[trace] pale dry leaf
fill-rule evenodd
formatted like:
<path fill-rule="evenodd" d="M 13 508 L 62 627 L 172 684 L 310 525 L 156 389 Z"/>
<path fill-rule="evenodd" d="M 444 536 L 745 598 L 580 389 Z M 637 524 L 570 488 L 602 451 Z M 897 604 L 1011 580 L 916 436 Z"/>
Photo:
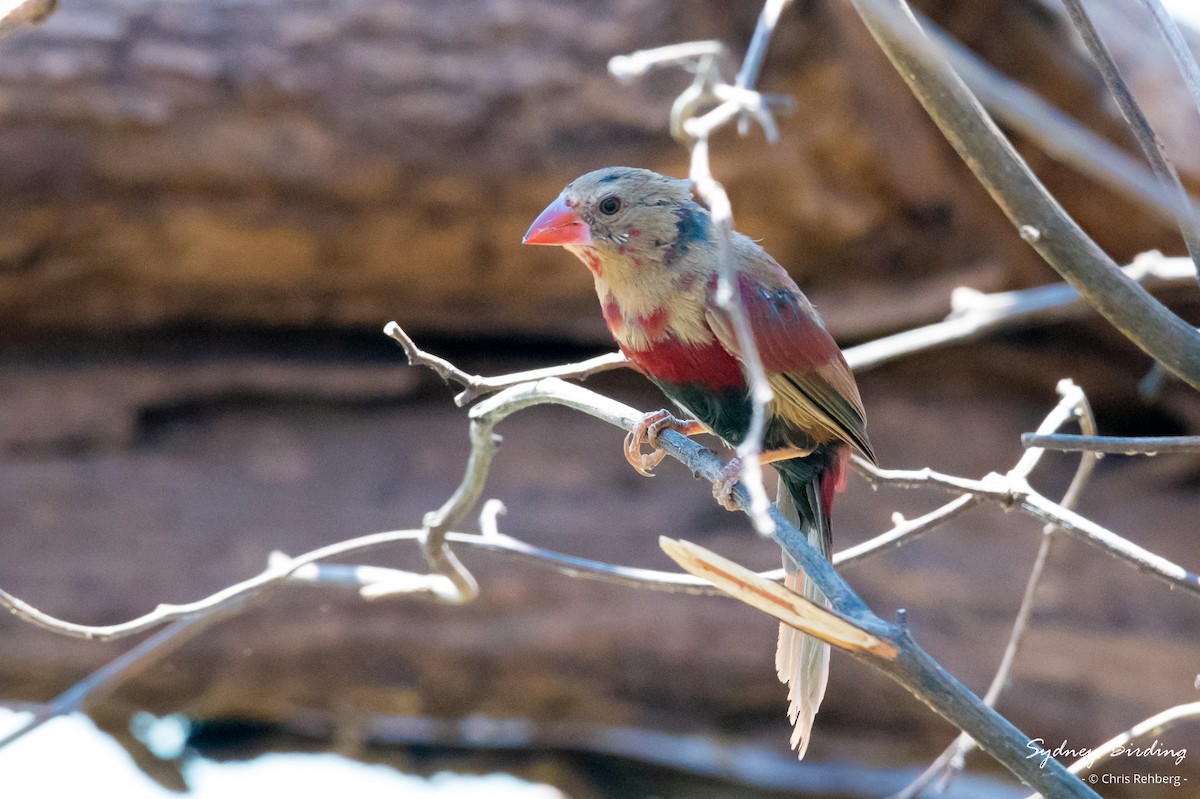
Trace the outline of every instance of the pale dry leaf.
<path fill-rule="evenodd" d="M 659 542 L 662 550 L 686 571 L 709 582 L 730 596 L 768 614 L 782 622 L 842 649 L 868 652 L 891 659 L 898 653 L 895 646 L 860 628 L 844 617 L 814 603 L 803 596 L 732 561 L 691 542 L 660 537 Z"/>
<path fill-rule="evenodd" d="M 58 0 L 0 0 L 0 36 L 26 24 L 38 23 L 44 20 L 57 8 Z"/>

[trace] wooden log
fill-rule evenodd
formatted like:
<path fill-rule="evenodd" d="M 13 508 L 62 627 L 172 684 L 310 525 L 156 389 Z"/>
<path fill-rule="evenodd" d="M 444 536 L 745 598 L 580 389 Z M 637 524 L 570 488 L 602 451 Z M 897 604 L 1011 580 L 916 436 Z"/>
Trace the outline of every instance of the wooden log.
<path fill-rule="evenodd" d="M 81 0 L 0 45 L 0 331 L 120 334 L 179 325 L 375 326 L 395 317 L 412 330 L 480 334 L 512 331 L 600 340 L 604 335 L 586 274 L 559 253 L 523 250 L 519 238 L 537 211 L 578 173 L 609 163 L 632 163 L 682 175 L 686 154 L 665 134 L 669 103 L 688 78 L 675 72 L 625 88 L 606 76 L 605 63 L 614 54 L 688 39 L 718 38 L 739 49 L 748 41 L 755 8 L 647 0 L 615 4 L 390 0 L 135 3 L 124 0 Z M 861 336 L 940 313 L 946 279 L 964 268 L 977 288 L 992 289 L 1043 281 L 1048 275 L 944 142 L 855 18 L 839 3 L 810 3 L 789 10 L 769 54 L 763 88 L 795 97 L 797 108 L 777 146 L 723 135 L 716 144 L 717 174 L 731 190 L 738 227 L 759 238 L 812 291 L 838 333 Z M 1120 135 L 1120 128 L 1060 22 L 1031 4 L 930 2 L 928 11 L 996 62 L 1101 130 Z M 1118 258 L 1171 241 L 1169 229 L 1033 153 L 1053 189 Z M 861 298 L 895 293 L 894 286 L 920 287 L 888 314 Z"/>

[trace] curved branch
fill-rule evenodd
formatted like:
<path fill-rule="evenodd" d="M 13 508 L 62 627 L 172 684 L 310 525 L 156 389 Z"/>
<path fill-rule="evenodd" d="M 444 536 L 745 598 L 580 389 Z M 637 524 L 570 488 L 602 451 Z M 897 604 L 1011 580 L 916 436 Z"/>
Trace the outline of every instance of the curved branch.
<path fill-rule="evenodd" d="M 935 487 L 954 493 L 967 493 L 998 502 L 1005 507 L 1013 508 L 1060 528 L 1077 538 L 1145 573 L 1164 581 L 1170 585 L 1200 596 L 1200 575 L 1137 545 L 1108 529 L 1060 505 L 1036 492 L 1023 481 L 1011 481 L 1001 475 L 991 475 L 981 481 L 945 475 L 929 469 L 917 470 L 891 470 L 881 469 L 855 457 L 851 463 L 874 485 L 886 484 L 903 488 Z"/>

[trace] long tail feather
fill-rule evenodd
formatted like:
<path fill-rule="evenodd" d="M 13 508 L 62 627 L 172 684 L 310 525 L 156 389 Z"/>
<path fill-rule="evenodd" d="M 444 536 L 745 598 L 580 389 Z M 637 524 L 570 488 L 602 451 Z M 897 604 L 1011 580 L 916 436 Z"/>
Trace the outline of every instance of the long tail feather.
<path fill-rule="evenodd" d="M 776 658 L 776 668 L 780 681 L 789 686 L 788 697 L 789 702 L 788 717 L 795 726 L 790 742 L 802 760 L 807 749 L 815 716 L 823 699 L 828 681 L 830 649 L 826 643 L 781 623 Z M 776 503 L 782 514 L 808 535 L 808 541 L 828 558 L 830 551 L 830 533 L 826 510 L 822 508 L 816 480 L 810 478 L 801 482 L 794 476 L 783 472 Z M 785 552 L 783 558 L 786 575 L 784 584 L 816 603 L 828 605 L 826 598 L 812 580 L 807 580 L 794 560 Z"/>

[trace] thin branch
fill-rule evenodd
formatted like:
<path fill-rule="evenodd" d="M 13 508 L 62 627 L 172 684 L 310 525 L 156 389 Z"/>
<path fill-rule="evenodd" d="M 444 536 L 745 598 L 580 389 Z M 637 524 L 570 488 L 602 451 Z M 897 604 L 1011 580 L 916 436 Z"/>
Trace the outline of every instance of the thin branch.
<path fill-rule="evenodd" d="M 772 35 L 780 17 L 791 0 L 766 0 L 758 20 L 756 28 L 741 67 L 735 78 L 735 86 L 741 90 L 753 90 L 761 70 Z M 758 117 L 769 140 L 774 141 L 776 137 L 773 123 L 763 124 L 763 116 L 759 113 L 752 114 L 744 110 L 738 120 L 738 131 L 740 135 L 747 135 L 751 119 Z"/>
<path fill-rule="evenodd" d="M 737 456 L 743 465 L 743 481 L 750 491 L 750 514 L 756 530 L 763 535 L 771 535 L 776 530 L 768 512 L 770 502 L 765 489 L 760 458 L 769 407 L 774 399 L 741 298 L 732 253 L 732 209 L 723 187 L 712 176 L 708 160 L 708 130 L 694 126 L 687 129 L 697 136 L 692 146 L 691 176 L 699 193 L 709 207 L 716 232 L 716 248 L 719 265 L 715 300 L 719 308 L 727 314 L 734 329 L 743 367 L 750 385 L 749 397 L 752 405 L 752 415 L 745 437 L 737 446 Z M 734 108 L 730 103 L 720 108 Z"/>
<path fill-rule="evenodd" d="M 1122 76 L 1114 58 L 1105 44 L 1081 0 L 1063 0 L 1070 19 L 1080 36 L 1152 169 L 1162 184 L 1175 194 L 1180 208 L 1176 220 L 1193 261 L 1200 267 L 1200 224 L 1190 204 L 1190 199 L 1175 167 L 1167 155 L 1163 143 L 1153 129 Z"/>
<path fill-rule="evenodd" d="M 1094 311 L 1073 287 L 1063 282 L 1026 289 L 986 294 L 964 287 L 955 290 L 951 298 L 951 312 L 944 321 L 905 331 L 848 348 L 843 352 L 853 371 L 861 372 L 906 356 L 949 345 L 970 342 L 995 331 L 1084 317 Z M 629 366 L 628 359 L 617 351 L 575 363 L 488 377 L 467 373 L 445 359 L 421 349 L 397 323 L 389 322 L 384 331 L 403 348 L 410 365 L 430 368 L 445 380 L 465 387 L 454 400 L 461 407 L 491 393 L 522 383 L 549 377 L 565 379 L 583 379 L 600 372 Z M 1122 270 L 1133 280 L 1156 292 L 1196 280 L 1196 266 L 1188 258 L 1170 257 L 1152 251 L 1143 253 Z"/>
<path fill-rule="evenodd" d="M 699 195 L 709 209 L 714 229 L 718 264 L 715 303 L 727 315 L 733 329 L 748 382 L 752 413 L 745 437 L 736 447 L 742 466 L 742 481 L 749 491 L 749 512 L 756 530 L 767 536 L 775 531 L 762 478 L 761 449 L 769 408 L 773 397 L 741 297 L 732 256 L 733 219 L 730 201 L 722 185 L 714 178 L 709 160 L 709 142 L 711 133 L 738 116 L 743 133 L 750 118 L 757 120 L 770 141 L 777 138 L 771 107 L 780 103 L 753 90 L 776 23 L 789 0 L 767 0 L 734 86 L 726 83 L 721 76 L 718 61 L 724 49 L 707 41 L 614 57 L 609 64 L 610 73 L 624 81 L 660 66 L 682 64 L 686 52 L 694 57 L 695 80 L 673 103 L 670 125 L 673 136 L 691 150 L 689 175 Z M 715 103 L 716 107 L 696 116 Z"/>
<path fill-rule="evenodd" d="M 833 563 L 840 566 L 849 565 L 886 548 L 897 548 L 914 540 L 980 504 L 982 500 L 969 493 L 963 495 L 924 515 L 912 520 L 905 520 L 901 517 L 897 518 L 892 529 L 859 544 L 837 553 L 833 557 Z"/>
<path fill-rule="evenodd" d="M 913 488 L 931 486 L 974 498 L 970 501 L 961 498 L 910 523 L 901 522 L 886 533 L 836 556 L 835 563 L 849 563 L 868 554 L 917 536 L 956 515 L 978 501 L 991 500 L 1008 507 L 1014 506 L 1047 522 L 1059 524 L 1071 534 L 1167 582 L 1189 590 L 1198 590 L 1198 579 L 1195 574 L 1153 553 L 1037 494 L 1023 479 L 1040 457 L 1031 455 L 1015 476 L 991 475 L 983 480 L 973 480 L 926 469 L 913 471 L 880 469 L 855 457 L 852 462 L 873 486 L 888 483 L 893 486 Z M 466 480 L 446 506 L 465 517 L 480 498 L 486 469 L 474 469 L 468 465 L 468 475 L 478 475 L 478 479 Z M 1158 259 L 1136 260 L 1129 270 L 1151 271 Z M 471 376 L 451 365 L 451 372 L 469 381 Z M 450 363 L 416 349 L 416 353 L 443 364 Z M 619 415 L 615 411 L 607 420 L 620 426 Z M 1171 264 L 1179 264 L 1183 259 L 1168 259 Z"/>
<path fill-rule="evenodd" d="M 1002 658 L 984 698 L 985 704 L 994 707 L 1007 684 L 1030 620 L 1038 588 L 1053 546 L 1056 527 L 1048 524 L 1042 530 L 1042 536 Z M 960 777 L 965 767 L 966 758 L 975 747 L 975 741 L 964 733 L 959 735 L 917 779 L 889 799 L 909 799 L 919 795 L 936 780 L 939 793 L 944 793 L 949 784 Z M 1063 379 L 1057 388 L 1062 400 L 1037 429 L 1040 434 L 1051 434 L 1072 419 L 1077 419 L 1081 429 L 1088 434 L 1095 433 L 1096 425 L 1094 414 L 1082 390 L 1071 381 Z M 1100 457 L 1088 452 L 1081 457 L 1072 480 L 1060 503 L 1066 508 L 1074 508 Z M 1027 479 L 1045 451 L 1039 449 L 1029 451 L 1009 474 Z"/>
<path fill-rule="evenodd" d="M 1031 615 L 1037 589 L 1053 544 L 1052 527 L 1048 526 L 1043 531 L 1035 561 L 1029 575 L 1002 659 L 983 699 L 985 704 L 994 707 L 1008 679 Z M 960 733 L 917 779 L 888 799 L 912 799 L 921 795 L 932 784 L 937 783 L 939 793 L 943 792 L 948 785 L 962 773 L 966 757 L 975 747 L 975 741 L 965 733 Z"/>
<path fill-rule="evenodd" d="M 420 530 L 401 530 L 377 533 L 350 539 L 313 550 L 295 558 L 276 559 L 260 574 L 222 589 L 203 599 L 185 604 L 161 604 L 152 611 L 129 621 L 111 625 L 83 625 L 61 620 L 43 612 L 8 593 L 0 590 L 0 604 L 8 607 L 12 613 L 23 620 L 48 630 L 72 637 L 104 641 L 130 636 L 169 622 L 207 615 L 225 607 L 231 602 L 238 601 L 285 581 L 292 573 L 309 564 L 392 542 L 414 540 L 422 534 Z"/>
<path fill-rule="evenodd" d="M 1139 739 L 1159 734 L 1182 722 L 1200 719 L 1200 701 L 1175 706 L 1150 717 L 1094 748 L 1092 756 L 1079 759 L 1068 768 L 1073 773 L 1084 773 L 1093 769 L 1102 759 L 1120 754 L 1122 749 Z"/>
<path fill-rule="evenodd" d="M 1003 475 L 993 474 L 980 481 L 947 475 L 929 469 L 915 470 L 885 470 L 856 457 L 851 462 L 873 485 L 886 484 L 903 488 L 935 487 L 957 494 L 967 493 L 996 502 L 1007 508 L 1012 508 L 1056 526 L 1078 539 L 1172 586 L 1200 596 L 1200 576 L 1124 538 L 1116 533 L 1041 495 L 1021 480 L 1013 480 Z"/>
<path fill-rule="evenodd" d="M 468 374 L 444 359 L 421 350 L 397 323 L 391 321 L 384 329 L 385 334 L 397 341 L 404 350 L 411 366 L 427 366 L 448 382 L 457 382 L 466 388 L 453 398 L 459 407 L 465 406 L 479 398 L 511 386 L 548 377 L 556 377 L 566 379 L 585 379 L 596 373 L 629 367 L 630 363 L 622 352 L 608 353 L 576 363 L 530 370 L 490 378 Z"/>
<path fill-rule="evenodd" d="M 885 622 L 874 615 L 821 554 L 772 505 L 771 512 L 776 525 L 775 539 L 821 588 L 838 614 L 863 631 L 896 649 L 895 659 L 883 658 L 875 651 L 860 651 L 856 654 L 889 674 L 942 715 L 983 743 L 982 747 L 1031 786 L 1052 788 L 1058 796 L 1093 796 L 1083 785 L 1068 778 L 1058 763 L 1035 769 L 1022 759 L 1027 738 L 968 691 L 917 646 L 903 624 Z M 470 409 L 472 453 L 459 488 L 421 530 L 395 531 L 338 543 L 297 558 L 278 558 L 265 574 L 213 596 L 211 603 L 230 601 L 231 593 L 239 589 L 247 597 L 320 559 L 395 540 L 426 540 L 431 530 L 464 517 L 480 498 L 494 452 L 495 427 L 513 413 L 547 402 L 573 408 L 630 430 L 642 416 L 636 409 L 558 379 L 550 378 L 507 388 Z M 1031 468 L 1037 459 L 1027 455 L 1014 469 L 1018 477 L 993 476 L 981 482 L 923 472 L 917 474 L 931 484 L 955 490 L 979 488 L 981 496 L 1011 503 L 1020 494 L 1002 481 L 1019 481 L 1023 468 Z M 664 449 L 698 475 L 714 483 L 722 478 L 723 467 L 716 455 L 683 436 L 667 431 L 660 440 Z M 439 595 L 461 599 L 461 590 L 447 574 L 417 575 L 407 585 L 412 592 Z M 500 505 L 489 503 L 481 520 L 480 542 L 498 550 L 506 546 L 495 525 Z M 72 632 L 90 637 L 120 630 L 72 626 Z M 734 488 L 734 500 L 744 508 L 749 500 L 744 484 Z M 449 544 L 459 543 L 458 535 L 445 531 L 440 544 L 449 555 Z M 177 612 L 200 612 L 199 606 L 174 606 Z M 631 575 L 612 575 L 606 565 L 603 578 L 631 579 Z M 587 562 L 574 561 L 567 568 L 576 569 Z M 913 480 L 912 473 L 903 473 L 899 480 Z"/>
<path fill-rule="evenodd" d="M 1146 455 L 1186 453 L 1200 453 L 1200 436 L 1132 437 L 1057 434 L 1053 435 L 1041 435 L 1034 433 L 1024 433 L 1020 439 L 1025 447 L 1036 447 L 1067 452 L 1085 452 L 1128 455 Z"/>
<path fill-rule="evenodd" d="M 1191 94 L 1198 111 L 1200 111 L 1200 67 L 1177 22 L 1167 11 L 1160 0 L 1141 0 L 1142 4 L 1151 14 L 1165 42 L 1183 77 L 1184 82 Z"/>
<path fill-rule="evenodd" d="M 1078 227 L 1041 183 L 951 67 L 941 49 L 926 36 L 902 0 L 851 0 L 877 42 L 950 142 L 1027 241 L 1108 320 L 1137 345 L 1194 388 L 1200 389 L 1200 334 L 1127 277 L 1104 251 Z"/>
<path fill-rule="evenodd" d="M 234 610 L 236 606 L 228 602 L 222 613 L 179 620 L 162 629 L 108 663 L 47 703 L 36 708 L 30 718 L 0 739 L 0 750 L 31 733 L 52 719 L 81 709 L 85 702 L 99 691 L 129 677 L 130 673 L 162 658 L 204 629 Z"/>
<path fill-rule="evenodd" d="M 431 594 L 454 598 L 457 593 L 446 577 L 376 567 L 327 564 L 323 561 L 397 542 L 420 541 L 427 532 L 422 528 L 375 533 L 328 545 L 294 557 L 274 552 L 264 572 L 196 601 L 184 604 L 163 604 L 143 616 L 114 625 L 82 625 L 57 618 L 0 589 L 0 604 L 8 607 L 19 618 L 50 631 L 83 639 L 112 640 L 137 634 L 166 623 L 205 616 L 286 581 L 351 586 L 373 599 L 390 594 Z M 446 531 L 445 542 L 497 554 L 550 569 L 572 577 L 584 577 L 624 586 L 671 592 L 713 594 L 710 584 L 683 574 L 610 564 L 536 547 L 499 532 L 494 522 L 498 507 L 489 501 L 479 519 L 485 534 Z M 913 520 L 899 520 L 889 531 L 833 555 L 834 565 L 847 565 L 912 540 L 954 518 L 987 499 L 1004 502 L 1008 496 L 1002 491 L 983 498 L 968 492 L 945 505 Z M 459 516 L 464 517 L 482 491 L 482 483 L 477 492 L 455 494 L 454 501 L 467 507 Z M 974 484 L 959 478 L 948 478 L 951 486 L 967 490 Z M 781 580 L 781 568 L 761 573 L 766 579 Z M 442 361 L 420 350 L 420 358 Z M 455 373 L 466 374 L 451 366 Z"/>
<path fill-rule="evenodd" d="M 956 289 L 951 298 L 952 311 L 946 320 L 881 338 L 845 350 L 846 361 L 854 371 L 861 372 L 905 356 L 952 344 L 969 342 L 995 331 L 1089 316 L 1093 310 L 1075 288 L 1064 282 L 1027 289 L 987 294 L 965 288 Z M 1121 271 L 1130 279 L 1155 289 L 1194 283 L 1196 279 L 1196 266 L 1188 258 L 1167 258 L 1156 252 L 1141 254 Z"/>
<path fill-rule="evenodd" d="M 1004 75 L 926 17 L 918 14 L 921 25 L 945 48 L 951 64 L 988 110 L 1000 121 L 1024 135 L 1049 156 L 1140 204 L 1167 223 L 1176 225 L 1181 215 L 1195 213 L 1196 201 L 1187 197 L 1186 203 L 1171 186 L 1165 186 L 1144 164 L 1059 109 L 1028 88 Z"/>

